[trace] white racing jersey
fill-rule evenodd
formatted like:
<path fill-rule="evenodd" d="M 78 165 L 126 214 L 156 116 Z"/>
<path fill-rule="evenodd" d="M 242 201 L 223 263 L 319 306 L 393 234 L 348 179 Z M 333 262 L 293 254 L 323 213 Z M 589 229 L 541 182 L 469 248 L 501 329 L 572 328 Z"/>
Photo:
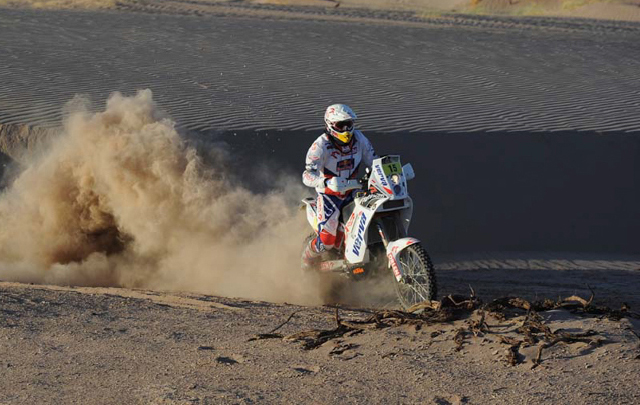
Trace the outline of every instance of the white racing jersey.
<path fill-rule="evenodd" d="M 318 193 L 323 193 L 340 197 L 345 197 L 350 192 L 344 193 L 338 193 L 326 187 L 325 180 L 334 177 L 339 177 L 345 179 L 352 179 L 356 177 L 360 166 L 367 167 L 371 166 L 373 159 L 377 157 L 370 142 L 359 130 L 355 130 L 351 144 L 341 147 L 334 145 L 327 134 L 322 135 L 316 139 L 309 149 L 306 156 L 305 169 L 303 176 L 303 182 L 306 186 L 315 188 Z"/>

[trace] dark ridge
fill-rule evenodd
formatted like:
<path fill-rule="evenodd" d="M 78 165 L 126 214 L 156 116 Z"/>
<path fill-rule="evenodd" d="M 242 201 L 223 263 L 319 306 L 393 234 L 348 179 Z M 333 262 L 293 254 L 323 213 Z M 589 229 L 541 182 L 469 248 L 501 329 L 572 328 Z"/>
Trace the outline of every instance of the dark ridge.
<path fill-rule="evenodd" d="M 640 171 L 640 136 L 622 133 L 472 133 L 464 134 L 424 133 L 394 134 L 365 131 L 379 154 L 400 154 L 404 163 L 411 162 L 418 177 L 410 183 L 410 191 L 415 204 L 411 235 L 424 241 L 431 253 L 438 254 L 457 254 L 478 252 L 517 251 L 638 254 L 640 250 L 637 240 L 640 222 L 638 175 Z M 224 146 L 229 175 L 256 192 L 265 192 L 277 185 L 279 175 L 283 173 L 300 178 L 307 150 L 320 131 L 228 131 L 190 132 L 187 137 L 202 140 L 202 151 L 211 145 Z M 29 136 L 12 141 L 13 148 L 18 148 L 17 142 L 26 142 L 25 146 L 38 144 L 46 134 L 31 127 Z M 11 158 L 0 150 L 0 175 L 5 173 Z"/>
<path fill-rule="evenodd" d="M 498 251 L 583 252 L 640 254 L 637 238 L 640 225 L 638 174 L 640 170 L 640 136 L 621 133 L 494 133 L 451 134 L 431 133 L 391 134 L 366 132 L 379 154 L 400 154 L 405 162 L 411 162 L 417 175 L 409 187 L 415 206 L 411 234 L 424 241 L 432 253 L 460 253 Z M 302 173 L 306 150 L 321 132 L 251 131 L 205 134 L 228 143 L 234 160 L 233 170 L 251 184 L 255 168 L 266 162 L 263 167 L 276 167 L 298 177 Z M 253 181 L 256 188 L 265 184 Z"/>

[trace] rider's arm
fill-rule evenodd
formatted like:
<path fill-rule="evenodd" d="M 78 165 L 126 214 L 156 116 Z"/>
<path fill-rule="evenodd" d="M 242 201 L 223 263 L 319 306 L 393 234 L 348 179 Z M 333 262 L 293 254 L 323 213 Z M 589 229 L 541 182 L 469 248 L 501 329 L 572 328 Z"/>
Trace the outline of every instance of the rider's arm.
<path fill-rule="evenodd" d="M 366 166 L 366 167 L 370 167 L 372 164 L 374 159 L 378 158 L 370 141 L 361 133 L 362 137 L 361 136 L 363 143 L 363 161 Z"/>
<path fill-rule="evenodd" d="M 306 186 L 316 188 L 325 188 L 325 179 L 323 175 L 320 171 L 320 169 L 324 164 L 324 149 L 320 138 L 314 142 L 308 151 L 306 156 L 305 167 L 302 177 L 303 182 Z"/>

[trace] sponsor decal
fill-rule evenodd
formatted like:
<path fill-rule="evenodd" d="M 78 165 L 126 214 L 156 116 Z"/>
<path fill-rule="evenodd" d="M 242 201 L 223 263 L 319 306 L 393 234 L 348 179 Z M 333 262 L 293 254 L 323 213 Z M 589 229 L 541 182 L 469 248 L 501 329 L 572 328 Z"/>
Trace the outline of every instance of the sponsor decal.
<path fill-rule="evenodd" d="M 379 176 L 379 179 L 382 186 L 385 192 L 389 194 L 393 194 L 393 192 L 390 188 L 390 186 L 384 173 L 380 165 L 376 165 L 376 171 Z"/>
<path fill-rule="evenodd" d="M 388 256 L 389 261 L 392 268 L 393 273 L 396 279 L 399 280 L 401 279 L 402 275 L 398 266 L 397 262 L 394 257 L 393 253 L 389 253 Z"/>
<path fill-rule="evenodd" d="M 361 197 L 360 201 L 359 201 L 361 205 L 367 207 L 371 209 L 373 209 L 378 201 L 382 199 L 386 199 L 387 197 L 378 192 L 374 193 L 376 194 L 371 194 L 367 196 Z M 376 191 L 378 190 L 373 189 Z"/>
<path fill-rule="evenodd" d="M 383 172 L 382 168 L 378 165 L 376 165 L 376 171 L 379 176 L 379 179 L 383 187 L 389 187 L 385 174 Z"/>
<path fill-rule="evenodd" d="M 322 262 L 320 265 L 320 269 L 318 269 L 322 272 L 327 272 L 331 271 L 335 268 L 334 263 L 335 265 L 334 261 L 330 261 L 326 262 Z"/>
<path fill-rule="evenodd" d="M 356 214 L 355 213 L 352 213 L 345 227 L 345 229 L 346 233 L 350 233 L 349 232 L 354 223 Z"/>
<path fill-rule="evenodd" d="M 370 201 L 375 200 L 377 200 L 383 198 L 387 198 L 378 194 L 371 194 L 367 196 L 361 198 L 360 203 L 360 204 L 365 205 L 367 205 Z"/>
<path fill-rule="evenodd" d="M 397 246 L 393 246 L 391 250 L 387 256 L 388 258 L 394 274 L 397 280 L 401 280 L 402 274 L 400 270 L 397 262 L 395 258 L 399 249 L 400 248 L 396 245 Z"/>
<path fill-rule="evenodd" d="M 320 212 L 322 213 L 322 219 L 324 219 L 328 218 L 332 216 L 336 209 L 335 205 L 329 200 L 329 201 L 325 200 L 325 198 L 323 197 L 318 199 L 320 203 L 318 207 Z"/>
<path fill-rule="evenodd" d="M 344 160 L 338 161 L 336 166 L 338 171 L 346 170 L 350 170 L 354 168 L 354 159 L 348 159 Z"/>
<path fill-rule="evenodd" d="M 364 237 L 366 221 L 366 215 L 362 212 L 358 225 L 358 232 L 356 236 L 354 241 L 354 245 L 352 251 L 355 255 L 359 256 L 360 255 L 360 251 Z"/>

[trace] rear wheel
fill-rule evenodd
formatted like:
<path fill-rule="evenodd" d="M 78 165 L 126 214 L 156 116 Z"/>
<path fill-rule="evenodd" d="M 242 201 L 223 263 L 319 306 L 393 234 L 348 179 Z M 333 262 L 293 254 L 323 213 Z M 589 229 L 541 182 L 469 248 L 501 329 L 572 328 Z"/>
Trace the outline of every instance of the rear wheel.
<path fill-rule="evenodd" d="M 395 288 L 399 303 L 405 310 L 416 304 L 421 302 L 435 299 L 437 294 L 437 290 L 434 267 L 429 256 L 420 244 L 414 244 L 402 250 L 398 257 L 398 263 L 402 270 L 403 274 L 403 279 L 395 284 Z"/>

